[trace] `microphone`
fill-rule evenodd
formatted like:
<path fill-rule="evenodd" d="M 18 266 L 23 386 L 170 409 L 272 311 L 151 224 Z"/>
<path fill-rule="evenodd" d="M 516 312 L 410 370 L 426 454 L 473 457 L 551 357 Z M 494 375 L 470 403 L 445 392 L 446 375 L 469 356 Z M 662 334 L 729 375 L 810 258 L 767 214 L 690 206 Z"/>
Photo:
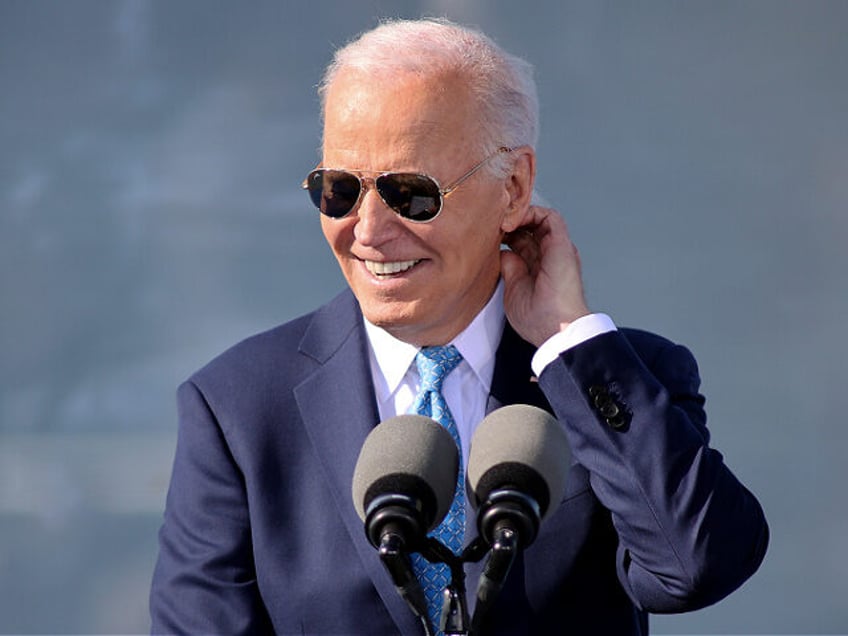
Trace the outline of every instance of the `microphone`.
<path fill-rule="evenodd" d="M 359 517 L 364 521 L 366 534 L 371 544 L 378 549 L 381 560 L 389 573 L 398 592 L 422 622 L 427 634 L 433 633 L 427 617 L 426 599 L 410 564 L 409 553 L 425 550 L 426 534 L 437 526 L 448 512 L 455 492 L 459 462 L 458 449 L 449 432 L 432 419 L 419 415 L 401 415 L 387 419 L 372 430 L 363 444 L 355 468 L 352 485 L 353 502 Z"/>
<path fill-rule="evenodd" d="M 541 521 L 557 506 L 564 493 L 567 475 L 571 462 L 570 446 L 564 432 L 555 418 L 545 411 L 536 407 L 517 404 L 494 410 L 480 423 L 472 439 L 467 474 L 472 503 L 478 510 L 477 521 L 479 534 L 492 550 L 478 583 L 477 602 L 471 628 L 475 630 L 499 593 L 518 552 L 531 544 L 536 538 Z"/>
<path fill-rule="evenodd" d="M 455 489 L 459 462 L 457 447 L 447 430 L 432 419 L 419 415 L 401 415 L 387 419 L 372 430 L 362 446 L 353 476 L 352 489 L 353 502 L 359 516 L 366 524 L 367 535 L 373 546 L 379 547 L 381 534 L 391 525 L 398 524 L 398 530 L 417 547 L 419 540 L 440 523 L 449 510 Z"/>

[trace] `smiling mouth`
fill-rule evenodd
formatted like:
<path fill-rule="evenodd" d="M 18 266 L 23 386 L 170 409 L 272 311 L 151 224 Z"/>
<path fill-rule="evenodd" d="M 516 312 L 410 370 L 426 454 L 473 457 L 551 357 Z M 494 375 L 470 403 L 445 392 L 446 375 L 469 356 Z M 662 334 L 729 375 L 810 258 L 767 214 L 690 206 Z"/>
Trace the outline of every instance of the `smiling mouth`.
<path fill-rule="evenodd" d="M 389 262 L 380 262 L 368 260 L 364 260 L 366 268 L 370 273 L 379 277 L 389 277 L 409 270 L 420 262 L 421 258 L 417 260 L 413 260 Z"/>

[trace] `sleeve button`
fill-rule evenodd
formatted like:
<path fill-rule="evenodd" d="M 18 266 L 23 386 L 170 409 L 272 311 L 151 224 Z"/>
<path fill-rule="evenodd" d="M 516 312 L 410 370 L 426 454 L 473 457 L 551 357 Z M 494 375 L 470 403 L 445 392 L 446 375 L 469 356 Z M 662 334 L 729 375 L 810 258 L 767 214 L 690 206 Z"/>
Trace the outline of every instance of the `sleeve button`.
<path fill-rule="evenodd" d="M 620 414 L 620 408 L 613 402 L 611 401 L 607 403 L 600 406 L 599 410 L 602 416 L 608 420 L 618 417 Z"/>
<path fill-rule="evenodd" d="M 625 427 L 627 423 L 627 419 L 622 412 L 617 415 L 606 419 L 609 427 L 615 430 L 619 430 Z"/>

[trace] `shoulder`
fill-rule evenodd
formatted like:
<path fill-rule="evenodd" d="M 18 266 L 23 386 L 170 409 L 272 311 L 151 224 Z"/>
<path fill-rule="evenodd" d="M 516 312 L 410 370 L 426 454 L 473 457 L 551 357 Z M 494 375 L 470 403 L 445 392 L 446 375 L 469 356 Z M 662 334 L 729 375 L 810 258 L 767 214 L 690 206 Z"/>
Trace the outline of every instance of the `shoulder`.
<path fill-rule="evenodd" d="M 314 368 L 317 363 L 315 352 L 320 349 L 319 343 L 332 347 L 327 335 L 338 337 L 340 324 L 353 328 L 358 324 L 359 310 L 353 295 L 346 290 L 324 305 L 313 311 L 262 332 L 249 336 L 215 357 L 191 376 L 189 380 L 201 387 L 227 385 L 264 384 L 269 376 L 280 378 Z"/>

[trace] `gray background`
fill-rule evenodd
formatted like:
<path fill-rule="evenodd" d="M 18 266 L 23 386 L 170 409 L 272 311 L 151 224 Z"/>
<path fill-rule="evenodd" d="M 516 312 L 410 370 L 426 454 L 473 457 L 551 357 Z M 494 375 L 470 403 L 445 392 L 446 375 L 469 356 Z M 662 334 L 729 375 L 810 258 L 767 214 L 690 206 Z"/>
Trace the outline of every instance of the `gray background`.
<path fill-rule="evenodd" d="M 191 371 L 236 340 L 304 312 L 336 293 L 343 283 L 299 183 L 316 160 L 319 130 L 314 86 L 333 49 L 383 16 L 447 15 L 480 28 L 536 65 L 542 106 L 538 189 L 565 214 L 582 254 L 590 303 L 623 323 L 655 330 L 689 345 L 700 361 L 715 447 L 761 499 L 774 533 L 765 565 L 739 592 L 710 610 L 653 620 L 656 633 L 832 633 L 848 631 L 846 450 L 845 353 L 848 173 L 848 2 L 715 2 L 481 1 L 382 2 L 0 1 L 0 546 L 0 632 L 144 632 L 148 627 L 146 599 L 175 437 L 174 386 Z"/>

